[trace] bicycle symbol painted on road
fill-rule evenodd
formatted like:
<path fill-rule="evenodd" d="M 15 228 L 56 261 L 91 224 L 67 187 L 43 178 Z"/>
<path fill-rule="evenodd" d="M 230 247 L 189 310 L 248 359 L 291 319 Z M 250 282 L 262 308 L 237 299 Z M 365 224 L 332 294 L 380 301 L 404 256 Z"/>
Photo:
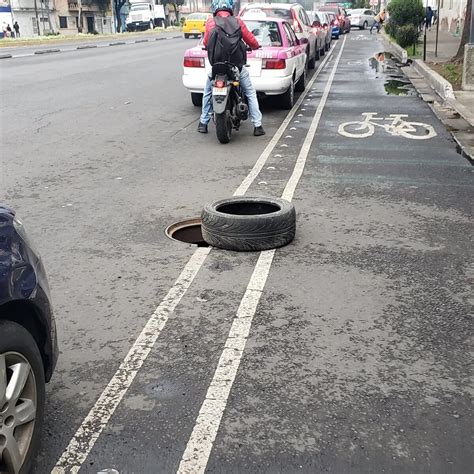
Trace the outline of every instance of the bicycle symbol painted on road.
<path fill-rule="evenodd" d="M 433 127 L 429 124 L 417 122 L 412 122 L 403 120 L 404 117 L 408 117 L 408 115 L 396 114 L 392 114 L 385 118 L 381 117 L 377 117 L 377 113 L 366 112 L 361 115 L 365 117 L 362 121 L 347 122 L 340 125 L 338 129 L 338 133 L 346 137 L 353 138 L 364 138 L 374 135 L 376 127 L 380 127 L 392 136 L 400 136 L 406 138 L 418 140 L 430 139 L 438 135 Z M 378 123 L 385 120 L 388 123 Z"/>

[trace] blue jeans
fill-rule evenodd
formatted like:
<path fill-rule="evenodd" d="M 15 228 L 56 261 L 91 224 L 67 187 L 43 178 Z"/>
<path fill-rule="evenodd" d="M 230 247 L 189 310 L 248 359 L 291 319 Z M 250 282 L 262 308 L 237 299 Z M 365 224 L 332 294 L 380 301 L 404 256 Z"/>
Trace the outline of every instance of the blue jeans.
<path fill-rule="evenodd" d="M 377 30 L 377 32 L 379 32 L 381 27 L 380 23 L 375 20 L 374 20 L 372 25 L 370 29 L 370 33 L 372 33 L 372 31 L 375 27 Z"/>
<path fill-rule="evenodd" d="M 240 84 L 248 103 L 250 119 L 254 126 L 254 127 L 258 127 L 262 125 L 262 115 L 260 111 L 256 92 L 251 82 L 249 73 L 245 65 L 240 73 Z M 211 81 L 208 77 L 204 91 L 202 109 L 202 113 L 199 121 L 204 124 L 208 124 L 211 119 L 213 114 L 212 105 L 212 98 Z"/>

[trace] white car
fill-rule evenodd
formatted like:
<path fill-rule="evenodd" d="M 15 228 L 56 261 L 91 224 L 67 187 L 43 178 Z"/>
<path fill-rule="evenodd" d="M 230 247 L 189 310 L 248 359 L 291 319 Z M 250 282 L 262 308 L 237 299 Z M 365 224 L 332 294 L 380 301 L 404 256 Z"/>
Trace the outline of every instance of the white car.
<path fill-rule="evenodd" d="M 353 10 L 348 10 L 348 14 L 350 18 L 352 28 L 353 27 L 359 27 L 359 29 L 364 30 L 372 25 L 375 14 L 375 12 L 369 9 L 351 9 Z"/>
<path fill-rule="evenodd" d="M 294 101 L 294 90 L 303 91 L 306 85 L 307 67 L 306 45 L 299 42 L 291 26 L 287 21 L 276 18 L 257 19 L 245 18 L 244 21 L 249 30 L 254 34 L 262 48 L 248 53 L 247 65 L 252 83 L 259 95 L 281 95 L 281 101 L 284 108 L 292 108 Z M 184 57 L 183 84 L 191 93 L 192 103 L 197 106 L 202 105 L 202 97 L 207 78 L 211 73 L 211 67 L 207 58 L 207 52 L 201 44 L 186 51 Z"/>

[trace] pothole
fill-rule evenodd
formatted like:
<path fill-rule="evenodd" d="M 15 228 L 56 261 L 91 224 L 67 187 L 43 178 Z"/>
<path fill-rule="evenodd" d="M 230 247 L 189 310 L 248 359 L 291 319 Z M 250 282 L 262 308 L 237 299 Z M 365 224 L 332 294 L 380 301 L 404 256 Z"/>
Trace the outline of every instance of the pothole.
<path fill-rule="evenodd" d="M 409 96 L 413 96 L 418 94 L 411 85 L 404 81 L 392 79 L 385 82 L 384 86 L 385 90 L 388 95 Z"/>
<path fill-rule="evenodd" d="M 206 247 L 210 246 L 204 241 L 202 234 L 201 228 L 202 222 L 200 218 L 195 218 L 182 221 L 172 224 L 167 228 L 165 232 L 168 237 L 173 240 L 190 244 L 196 245 L 199 247 Z"/>

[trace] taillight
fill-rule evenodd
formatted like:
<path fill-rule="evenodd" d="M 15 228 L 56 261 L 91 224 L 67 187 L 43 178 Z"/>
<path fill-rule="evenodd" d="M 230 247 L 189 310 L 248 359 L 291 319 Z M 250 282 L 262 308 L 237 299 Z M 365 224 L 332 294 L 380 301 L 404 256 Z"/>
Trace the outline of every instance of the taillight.
<path fill-rule="evenodd" d="M 312 31 L 313 31 L 314 34 L 317 34 L 318 32 L 318 28 L 317 27 L 313 27 Z"/>
<path fill-rule="evenodd" d="M 219 80 L 215 81 L 215 87 L 220 88 L 224 88 L 225 86 L 225 82 L 222 80 Z"/>
<path fill-rule="evenodd" d="M 325 25 L 324 28 L 326 30 L 328 30 L 328 25 Z"/>
<path fill-rule="evenodd" d="M 337 25 L 335 26 L 339 25 L 339 21 L 337 19 L 334 21 L 334 25 Z"/>
<path fill-rule="evenodd" d="M 339 21 L 342 21 L 343 17 L 344 16 L 340 15 L 337 17 Z"/>
<path fill-rule="evenodd" d="M 204 68 L 205 66 L 204 58 L 199 58 L 185 57 L 184 60 L 184 67 L 197 68 Z"/>
<path fill-rule="evenodd" d="M 286 61 L 283 59 L 264 59 L 262 65 L 262 69 L 285 69 L 286 67 Z"/>

